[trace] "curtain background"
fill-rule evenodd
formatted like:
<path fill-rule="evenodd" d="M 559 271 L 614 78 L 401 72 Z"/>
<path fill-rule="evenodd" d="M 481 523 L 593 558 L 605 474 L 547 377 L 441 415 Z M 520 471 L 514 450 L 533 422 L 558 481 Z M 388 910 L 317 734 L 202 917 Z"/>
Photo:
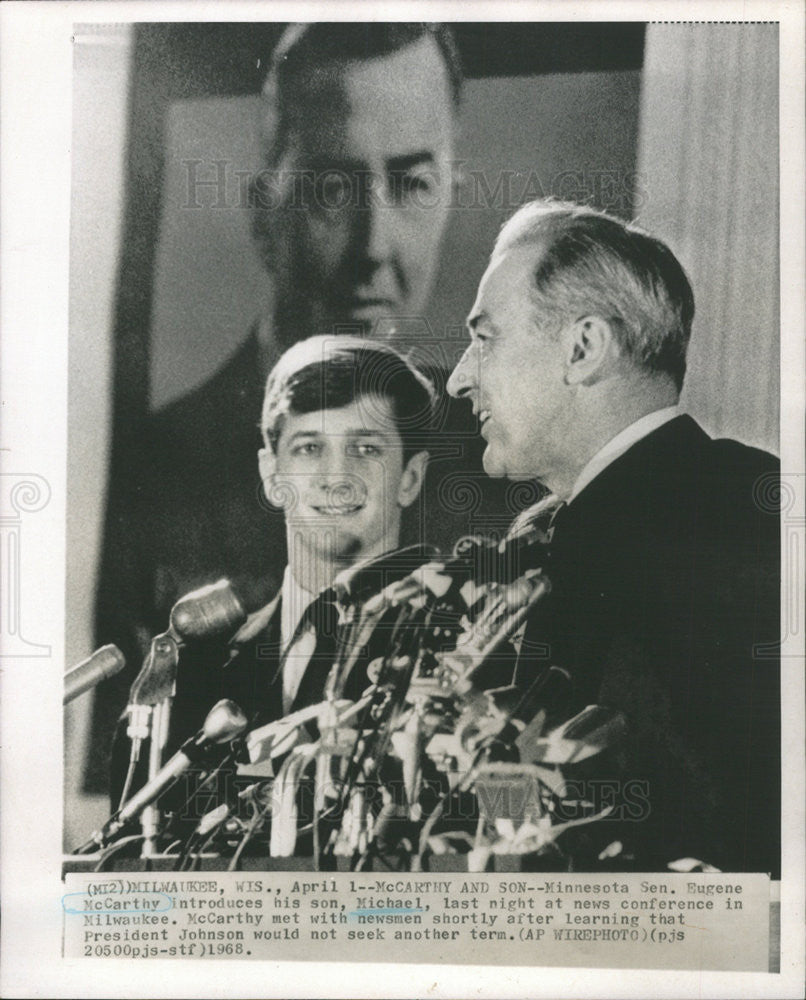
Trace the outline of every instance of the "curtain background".
<path fill-rule="evenodd" d="M 779 291 L 778 24 L 663 24 L 649 26 L 646 34 L 638 146 L 637 220 L 649 231 L 667 240 L 686 268 L 695 290 L 696 314 L 684 394 L 684 406 L 714 435 L 732 437 L 777 453 L 779 437 Z"/>

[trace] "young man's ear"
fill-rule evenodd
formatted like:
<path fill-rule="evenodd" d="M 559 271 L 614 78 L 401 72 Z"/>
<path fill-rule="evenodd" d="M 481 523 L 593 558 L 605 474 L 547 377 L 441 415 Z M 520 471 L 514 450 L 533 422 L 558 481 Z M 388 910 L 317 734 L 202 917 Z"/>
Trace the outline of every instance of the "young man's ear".
<path fill-rule="evenodd" d="M 270 447 L 264 447 L 259 450 L 258 454 L 259 472 L 265 496 L 271 504 L 272 498 L 274 476 L 276 469 L 276 457 L 273 451 Z"/>
<path fill-rule="evenodd" d="M 564 381 L 568 385 L 577 385 L 588 381 L 598 374 L 602 373 L 605 368 L 618 353 L 618 347 L 610 322 L 595 314 L 581 318 L 569 326 L 562 334 L 566 369 Z"/>
<path fill-rule="evenodd" d="M 429 455 L 427 451 L 421 451 L 410 457 L 404 468 L 398 491 L 398 504 L 403 508 L 410 506 L 417 498 L 423 486 Z"/>

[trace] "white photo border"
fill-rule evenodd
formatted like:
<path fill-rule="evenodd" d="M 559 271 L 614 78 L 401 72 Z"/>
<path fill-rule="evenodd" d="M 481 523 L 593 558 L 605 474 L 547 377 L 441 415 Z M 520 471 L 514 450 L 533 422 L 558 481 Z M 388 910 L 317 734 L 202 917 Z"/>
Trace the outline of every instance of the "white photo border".
<path fill-rule="evenodd" d="M 800 996 L 803 982 L 804 870 L 804 724 L 803 635 L 789 638 L 783 662 L 785 726 L 781 974 L 433 966 L 339 965 L 256 962 L 81 961 L 61 959 L 62 685 L 64 634 L 68 272 L 72 69 L 71 36 L 74 23 L 133 21 L 353 20 L 364 19 L 611 21 L 776 20 L 780 21 L 781 211 L 781 454 L 783 471 L 799 484 L 798 504 L 803 502 L 804 326 L 804 8 L 802 2 L 738 2 L 734 0 L 631 2 L 394 3 L 322 2 L 256 4 L 255 3 L 133 2 L 13 3 L 0 8 L 2 121 L 2 370 L 2 470 L 45 477 L 51 493 L 26 538 L 21 603 L 29 635 L 50 646 L 50 657 L 2 660 L 3 799 L 2 830 L 2 991 L 5 996 L 168 997 L 222 996 L 474 996 L 628 996 L 643 997 Z M 803 561 L 795 605 L 803 608 Z"/>

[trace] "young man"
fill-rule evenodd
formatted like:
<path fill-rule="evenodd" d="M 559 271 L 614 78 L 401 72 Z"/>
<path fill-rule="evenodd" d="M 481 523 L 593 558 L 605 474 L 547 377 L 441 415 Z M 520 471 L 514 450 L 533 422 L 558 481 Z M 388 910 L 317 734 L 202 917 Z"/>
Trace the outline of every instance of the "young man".
<path fill-rule="evenodd" d="M 280 591 L 269 604 L 251 616 L 231 640 L 214 639 L 187 644 L 180 658 L 166 756 L 200 728 L 208 711 L 221 697 L 235 700 L 254 727 L 323 700 L 324 687 L 336 654 L 337 594 L 332 585 L 339 573 L 366 561 L 366 570 L 353 574 L 348 597 L 360 600 L 360 590 L 372 594 L 422 564 L 430 554 L 423 545 L 396 554 L 403 513 L 414 505 L 420 493 L 428 457 L 427 447 L 434 406 L 433 387 L 421 373 L 390 347 L 350 336 L 317 336 L 294 346 L 284 354 L 268 378 L 261 425 L 264 444 L 258 455 L 264 491 L 270 505 L 284 510 L 289 557 Z M 120 730 L 113 753 L 112 778 L 113 806 L 120 790 L 129 744 Z M 355 701 L 369 684 L 365 659 L 346 679 L 341 695 Z"/>
<path fill-rule="evenodd" d="M 270 504 L 284 511 L 288 559 L 280 592 L 269 605 L 251 617 L 236 639 L 243 642 L 275 625 L 274 649 L 282 652 L 275 682 L 278 687 L 261 707 L 261 714 L 278 716 L 321 699 L 326 673 L 334 657 L 333 628 L 321 621 L 303 621 L 306 612 L 342 571 L 365 561 L 372 568 L 361 586 L 376 591 L 424 561 L 425 547 L 415 546 L 402 557 L 380 558 L 398 548 L 402 516 L 417 502 L 425 476 L 429 427 L 433 419 L 434 394 L 430 382 L 394 350 L 384 345 L 343 335 L 313 337 L 294 346 L 281 358 L 268 379 L 261 425 L 264 442 L 259 461 L 263 489 Z M 365 677 L 347 678 L 349 691 L 355 698 L 367 684 Z"/>

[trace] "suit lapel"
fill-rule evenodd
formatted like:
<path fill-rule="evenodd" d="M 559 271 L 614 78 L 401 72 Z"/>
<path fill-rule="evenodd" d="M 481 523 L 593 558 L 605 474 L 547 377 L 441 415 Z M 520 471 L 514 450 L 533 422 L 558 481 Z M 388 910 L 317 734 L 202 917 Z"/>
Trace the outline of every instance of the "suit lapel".
<path fill-rule="evenodd" d="M 271 721 L 282 716 L 282 683 L 279 670 L 280 652 L 280 619 L 281 599 L 279 593 L 268 605 L 253 614 L 235 636 L 230 648 L 230 658 L 224 669 L 228 677 L 227 689 L 233 692 L 232 699 L 244 706 L 253 718 L 261 722 Z"/>

